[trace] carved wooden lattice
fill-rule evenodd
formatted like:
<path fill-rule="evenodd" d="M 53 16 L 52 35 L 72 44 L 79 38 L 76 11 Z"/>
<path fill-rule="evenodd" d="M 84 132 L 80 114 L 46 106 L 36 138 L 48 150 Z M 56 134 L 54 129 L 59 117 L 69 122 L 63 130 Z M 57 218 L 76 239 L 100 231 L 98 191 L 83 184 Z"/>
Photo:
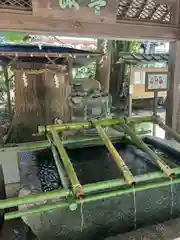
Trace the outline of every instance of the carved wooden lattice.
<path fill-rule="evenodd" d="M 28 11 L 32 10 L 32 1 L 30 0 L 0 0 L 0 8 L 7 9 L 23 10 Z"/>
<path fill-rule="evenodd" d="M 171 11 L 170 7 L 166 5 L 158 4 L 153 0 L 119 0 L 118 6 L 117 9 L 117 18 L 118 20 L 123 19 L 130 19 L 147 21 L 156 22 L 167 23 L 171 23 L 172 18 L 171 15 Z"/>

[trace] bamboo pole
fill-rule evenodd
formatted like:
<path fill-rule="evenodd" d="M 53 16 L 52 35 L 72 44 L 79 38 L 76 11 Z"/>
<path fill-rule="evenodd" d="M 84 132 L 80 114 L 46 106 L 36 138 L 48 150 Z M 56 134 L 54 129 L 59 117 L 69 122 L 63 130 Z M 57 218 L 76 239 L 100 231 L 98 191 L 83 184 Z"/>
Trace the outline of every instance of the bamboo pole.
<path fill-rule="evenodd" d="M 93 124 L 91 121 L 87 121 L 75 123 L 61 124 L 50 125 L 46 126 L 46 128 L 43 126 L 39 126 L 38 128 L 38 132 L 41 134 L 45 132 L 46 131 L 50 131 L 52 127 L 57 131 L 77 130 L 79 130 L 83 128 L 94 128 L 96 124 L 100 124 L 103 127 L 111 126 L 114 125 L 119 124 L 119 121 L 123 121 L 123 119 L 108 119 L 104 120 L 97 120 L 93 121 Z M 134 124 L 137 123 L 137 124 L 143 122 L 151 122 L 152 120 L 152 116 L 147 116 L 143 117 L 131 117 L 127 118 L 128 123 L 133 122 Z"/>
<path fill-rule="evenodd" d="M 72 185 L 73 190 L 78 199 L 84 198 L 83 197 L 84 195 L 82 186 L 79 181 L 76 174 L 72 164 L 64 147 L 58 134 L 55 129 L 51 128 L 51 133 L 55 144 L 57 148 L 62 159 L 62 161 L 66 170 L 68 176 Z"/>
<path fill-rule="evenodd" d="M 173 168 L 177 168 L 179 165 L 172 161 L 170 159 L 160 155 L 159 153 L 156 153 L 158 157 L 159 156 L 164 162 L 165 164 L 166 162 L 166 164 L 171 166 Z"/>
<path fill-rule="evenodd" d="M 112 179 L 114 180 L 110 180 L 96 183 L 87 184 L 83 186 L 84 192 L 86 194 L 92 194 L 93 192 L 110 190 L 116 188 L 123 188 L 127 187 L 127 182 L 123 179 Z M 158 181 L 161 180 L 165 179 L 164 174 L 165 173 L 159 172 L 153 172 L 151 173 L 145 174 L 136 176 L 134 177 L 136 184 L 146 184 L 146 182 L 152 182 L 156 180 Z M 172 170 L 174 170 L 175 174 L 180 174 L 180 168 L 176 168 Z"/>
<path fill-rule="evenodd" d="M 96 128 L 99 134 L 102 139 L 102 140 L 108 149 L 120 170 L 122 171 L 125 179 L 130 186 L 134 186 L 135 184 L 134 178 L 131 172 L 128 167 L 115 148 L 106 134 L 101 126 L 97 125 L 96 124 Z"/>
<path fill-rule="evenodd" d="M 135 192 L 133 191 L 138 192 L 145 191 L 147 190 L 154 189 L 167 186 L 170 186 L 174 184 L 179 184 L 180 182 L 180 178 L 178 179 L 174 179 L 171 181 L 167 180 L 163 182 L 147 184 L 145 185 L 137 185 L 133 188 L 128 188 L 115 191 L 107 192 L 100 194 L 89 196 L 86 198 L 82 200 L 82 204 L 83 203 L 87 203 L 100 200 L 106 199 L 123 195 L 132 194 Z M 76 203 L 79 204 L 81 203 L 81 201 L 77 201 Z"/>
<path fill-rule="evenodd" d="M 39 206 L 40 207 L 28 208 L 27 210 L 21 211 L 16 211 L 5 214 L 5 220 L 10 220 L 26 216 L 37 214 L 44 212 L 50 211 L 51 209 L 51 211 L 55 209 L 68 208 L 69 204 L 68 203 L 64 203 L 60 202 L 62 203 L 51 204 Z"/>
<path fill-rule="evenodd" d="M 51 144 L 47 141 L 38 141 L 40 142 L 35 142 L 23 144 L 8 144 L 4 145 L 0 148 L 0 152 L 13 151 L 36 151 L 51 147 Z M 62 141 L 62 142 L 65 147 L 76 148 L 78 147 L 79 148 L 83 147 L 87 145 L 102 145 L 102 141 L 98 136 L 96 137 L 81 138 L 67 139 Z M 112 136 L 108 137 L 110 138 L 112 142 L 116 142 L 120 140 L 122 140 L 123 135 L 119 135 L 121 136 Z"/>
<path fill-rule="evenodd" d="M 1 147 L 0 148 L 0 152 L 13 151 L 19 151 L 17 152 L 26 151 L 32 151 L 41 150 L 47 148 L 49 148 L 51 144 L 47 141 L 39 141 L 37 142 L 28 143 L 16 144 L 6 144 Z"/>
<path fill-rule="evenodd" d="M 180 135 L 173 130 L 168 126 L 163 123 L 160 119 L 160 117 L 156 116 L 154 116 L 153 119 L 155 123 L 159 125 L 159 127 L 161 127 L 164 131 L 168 133 L 168 135 L 175 139 L 176 141 L 180 143 Z"/>
<path fill-rule="evenodd" d="M 15 198 L 11 198 L 3 200 L 0 200 L 0 209 L 15 207 L 26 204 L 37 204 L 37 203 L 55 199 L 60 198 L 66 198 L 70 195 L 70 191 L 64 190 L 56 190 L 49 192 L 45 193 L 33 194 L 26 196 L 19 197 Z M 110 180 L 108 181 L 90 184 L 85 185 L 83 186 L 84 192 L 84 193 L 88 194 L 92 194 L 97 191 L 103 192 L 102 191 L 110 190 L 117 187 L 122 189 L 122 191 L 127 191 L 123 188 L 127 186 L 125 180 L 121 179 L 113 179 L 115 180 Z M 162 184 L 162 180 L 165 179 L 164 174 L 161 172 L 152 172 L 154 173 L 145 174 L 137 176 L 135 176 L 135 182 L 137 183 L 141 183 L 141 186 L 149 186 L 148 182 L 153 182 L 156 180 L 161 182 Z M 175 174 L 178 175 L 180 174 L 180 168 L 177 168 L 173 169 Z M 132 193 L 135 190 L 131 189 L 130 189 Z M 172 180 L 172 183 L 174 183 L 174 180 Z"/>
<path fill-rule="evenodd" d="M 126 117 L 126 123 L 129 124 L 139 124 L 145 122 L 152 122 L 153 120 L 153 116 L 151 115 L 149 116 L 139 116 L 131 117 L 133 116 L 129 117 Z M 121 117 L 120 121 L 122 119 Z"/>
<path fill-rule="evenodd" d="M 28 143 L 18 144 L 6 144 L 0 147 L 0 152 L 15 151 L 21 152 L 26 151 L 36 151 L 48 148 L 52 147 L 51 146 L 51 144 L 47 141 L 39 141 L 37 142 Z M 82 148 L 88 145 L 88 146 L 92 146 L 97 145 L 95 146 L 102 145 L 103 143 L 100 137 L 98 136 L 95 137 L 78 138 L 74 137 L 73 139 L 66 139 L 62 141 L 63 145 L 68 148 Z M 111 142 L 116 143 L 114 142 L 127 141 L 123 138 L 124 136 L 124 132 L 123 134 L 121 130 L 121 133 L 118 134 L 118 136 L 108 136 L 111 141 Z M 150 132 L 148 131 L 143 131 L 145 132 L 141 132 L 137 135 L 143 134 L 146 134 Z M 119 130 L 114 127 L 113 128 L 117 131 Z"/>
<path fill-rule="evenodd" d="M 145 191 L 151 189 L 155 189 L 163 187 L 170 186 L 174 184 L 178 184 L 180 183 L 180 179 L 174 179 L 171 181 L 167 181 L 157 183 L 153 183 L 145 185 L 137 186 L 134 188 L 130 188 L 114 191 L 111 192 L 98 194 L 90 196 L 81 200 L 77 200 L 75 203 L 79 205 L 81 204 L 90 203 L 95 201 L 104 200 L 115 197 L 120 197 L 118 196 L 133 194 L 135 190 L 136 194 L 138 192 Z M 50 204 L 42 206 L 34 207 L 36 208 L 31 208 L 25 211 L 19 211 L 8 213 L 5 214 L 5 220 L 8 220 L 21 217 L 22 216 L 31 215 L 37 213 L 51 211 L 57 208 L 66 208 L 71 205 L 64 203 L 53 203 L 55 204 Z"/>
<path fill-rule="evenodd" d="M 54 199 L 60 198 L 67 197 L 70 195 L 70 191 L 68 190 L 69 191 L 63 189 L 59 190 L 55 190 L 51 192 L 35 194 L 32 194 L 27 196 L 12 198 L 6 199 L 4 200 L 0 200 L 0 209 L 10 208 L 13 207 L 26 204 L 37 204 L 38 202 L 42 202 Z"/>
<path fill-rule="evenodd" d="M 69 187 L 68 181 L 65 175 L 65 172 L 60 160 L 59 157 L 58 153 L 55 146 L 52 143 L 51 145 L 51 149 L 54 159 L 57 169 L 62 185 L 64 189 L 68 189 Z M 49 135 L 47 133 L 47 137 L 49 141 L 50 143 L 51 141 L 51 139 Z"/>
<path fill-rule="evenodd" d="M 174 177 L 174 173 L 172 169 L 166 164 L 165 164 L 163 160 L 152 151 L 141 139 L 136 136 L 132 130 L 126 123 L 122 121 L 121 120 L 120 125 L 129 136 L 130 136 L 134 143 L 136 143 L 138 147 L 145 151 L 153 160 L 155 160 L 160 169 L 170 178 Z"/>
<path fill-rule="evenodd" d="M 58 124 L 50 125 L 46 126 L 46 131 L 51 131 L 51 128 L 55 129 L 57 131 L 62 131 L 75 130 L 79 130 L 83 128 L 87 129 L 88 128 L 93 128 L 94 126 L 92 122 L 90 121 L 85 121 L 83 122 L 72 123 L 64 124 Z M 101 122 L 101 125 L 105 126 L 109 126 L 118 124 L 119 120 L 115 119 L 110 119 L 112 120 L 107 119 L 109 120 L 100 120 L 102 121 L 96 120 L 95 122 L 97 123 Z M 45 131 L 45 127 L 43 126 L 39 126 L 38 129 L 39 133 L 44 133 Z"/>

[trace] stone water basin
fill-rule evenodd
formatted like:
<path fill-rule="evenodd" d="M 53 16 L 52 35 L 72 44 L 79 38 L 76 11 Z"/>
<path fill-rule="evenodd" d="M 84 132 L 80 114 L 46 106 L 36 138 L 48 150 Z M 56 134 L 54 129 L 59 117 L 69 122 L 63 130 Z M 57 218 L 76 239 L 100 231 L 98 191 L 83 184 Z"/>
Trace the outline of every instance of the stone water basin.
<path fill-rule="evenodd" d="M 146 182 L 142 181 L 137 183 L 137 187 L 142 187 L 143 191 L 136 191 L 136 187 L 131 192 L 110 198 L 98 200 L 80 205 L 74 212 L 69 209 L 59 209 L 30 216 L 23 217 L 23 220 L 28 224 L 39 239 L 61 239 L 66 240 L 75 239 L 79 240 L 83 239 L 101 239 L 138 228 L 147 225 L 168 220 L 175 217 L 180 216 L 180 183 L 169 180 L 163 175 L 152 180 L 146 177 L 160 171 L 152 159 L 145 153 L 129 143 L 127 144 L 117 143 L 115 146 L 134 176 L 146 179 Z M 51 191 L 62 187 L 50 149 L 46 149 L 38 152 L 30 152 L 21 156 L 20 166 L 21 184 L 21 195 L 31 194 L 30 193 Z M 102 145 L 97 147 L 86 147 L 81 149 L 67 150 L 69 156 L 76 171 L 79 180 L 82 185 L 90 184 L 102 182 L 115 179 L 123 179 L 123 175 L 116 165 L 107 149 Z M 164 156 L 168 159 L 170 158 L 169 166 L 173 168 L 179 167 L 178 156 L 179 152 L 173 149 L 173 146 L 163 148 L 156 145 L 159 141 L 149 143 L 147 138 L 145 139 L 153 150 Z M 118 189 L 125 190 L 130 188 L 126 184 L 119 186 Z M 154 184 L 154 187 L 147 187 L 143 189 L 144 184 Z M 169 181 L 167 185 L 160 184 L 165 181 Z M 171 155 L 174 150 L 175 155 Z"/>

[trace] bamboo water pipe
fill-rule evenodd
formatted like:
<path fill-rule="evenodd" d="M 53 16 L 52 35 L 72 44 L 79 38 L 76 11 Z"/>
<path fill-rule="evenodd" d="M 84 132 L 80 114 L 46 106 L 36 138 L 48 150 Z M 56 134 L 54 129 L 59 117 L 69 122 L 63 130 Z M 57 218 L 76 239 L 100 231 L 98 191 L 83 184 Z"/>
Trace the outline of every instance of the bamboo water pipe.
<path fill-rule="evenodd" d="M 83 197 L 84 195 L 82 186 L 79 181 L 76 174 L 73 166 L 63 145 L 59 136 L 55 129 L 51 128 L 51 132 L 54 142 L 54 143 L 56 146 L 62 159 L 62 161 L 66 170 L 68 176 L 70 180 L 72 187 L 73 190 L 78 199 L 84 198 Z"/>
<path fill-rule="evenodd" d="M 55 146 L 53 144 L 50 136 L 47 133 L 47 137 L 49 141 L 51 144 L 51 149 L 54 159 L 57 169 L 62 185 L 64 189 L 68 189 L 69 187 L 68 180 L 65 175 L 66 175 L 63 167 L 59 158 L 59 156 Z"/>
<path fill-rule="evenodd" d="M 83 128 L 92 128 L 96 125 L 94 124 L 99 124 L 103 127 L 106 127 L 118 124 L 121 119 L 108 119 L 104 120 L 97 120 L 93 121 L 93 125 L 91 121 L 87 121 L 75 123 L 57 124 L 44 126 L 40 126 L 38 127 L 38 131 L 41 135 L 42 134 L 45 132 L 50 132 L 51 128 L 55 129 L 57 131 L 77 130 L 79 130 Z M 152 122 L 152 116 L 146 116 L 142 117 L 131 117 L 127 118 L 128 123 L 137 124 L 143 122 Z"/>
<path fill-rule="evenodd" d="M 124 161 L 119 154 L 113 145 L 103 129 L 100 125 L 96 125 L 96 128 L 99 134 L 102 139 L 102 140 L 106 146 L 113 157 L 114 160 L 119 168 L 123 173 L 125 179 L 130 186 L 134 186 L 135 185 L 135 181 L 133 176 L 127 165 L 126 165 Z"/>
<path fill-rule="evenodd" d="M 60 200 L 66 199 L 71 195 L 70 191 L 69 191 L 62 189 L 57 189 L 59 190 L 54 190 L 50 192 L 33 194 L 26 196 L 17 197 L 1 200 L 0 201 L 0 209 L 2 209 L 14 207 L 26 204 L 36 204 L 40 202 L 49 201 L 55 199 L 62 199 Z M 83 186 L 84 192 L 88 194 L 88 195 L 93 194 L 97 191 L 113 191 L 114 188 L 122 188 L 124 192 L 124 194 L 126 193 L 126 189 L 123 187 L 127 186 L 125 180 L 121 179 L 112 179 L 114 180 L 110 180 L 103 182 L 88 184 L 87 184 Z M 151 183 L 149 182 L 155 182 L 153 181 L 157 180 L 156 186 L 158 187 L 159 182 L 162 183 L 162 178 L 164 181 L 164 176 L 163 172 L 154 172 L 150 173 L 137 176 L 135 176 L 135 182 L 137 183 L 141 183 L 140 185 L 143 191 L 144 190 L 153 188 Z M 176 168 L 172 170 L 174 170 L 175 175 L 180 175 L 180 168 Z M 134 191 L 132 188 L 128 189 L 128 193 L 132 193 Z M 172 183 L 173 184 L 175 180 L 173 178 Z M 136 190 L 139 189 L 136 185 Z M 176 179 L 180 182 L 179 178 Z"/>
<path fill-rule="evenodd" d="M 170 178 L 174 177 L 175 174 L 174 173 L 172 169 L 166 164 L 165 164 L 163 160 L 158 156 L 139 138 L 135 135 L 133 131 L 125 122 L 126 121 L 120 121 L 119 124 L 126 133 L 130 136 L 134 143 L 136 143 L 138 147 L 145 151 L 153 160 L 155 160 L 160 169 Z"/>
<path fill-rule="evenodd" d="M 31 204 L 37 204 L 37 203 L 46 201 L 61 198 L 68 198 L 66 197 L 70 196 L 70 191 L 65 189 L 61 189 L 59 190 L 55 190 L 51 192 L 39 193 L 28 195 L 20 197 L 16 197 L 3 200 L 0 200 L 0 209 L 2 209 L 14 207 L 22 205 Z"/>
<path fill-rule="evenodd" d="M 133 194 L 134 191 L 138 192 L 145 191 L 150 189 L 154 189 L 163 187 L 170 186 L 173 184 L 178 184 L 180 183 L 180 179 L 175 179 L 171 181 L 167 181 L 167 180 L 163 182 L 153 183 L 144 185 L 136 186 L 136 187 L 132 189 L 132 188 L 123 189 L 114 191 L 97 194 L 93 195 L 81 200 L 82 201 L 78 200 L 74 203 L 78 205 L 88 203 L 96 201 L 108 199 L 114 197 L 120 196 L 128 194 Z M 71 206 L 66 202 L 58 202 L 60 203 L 49 204 L 30 208 L 24 211 L 17 211 L 5 214 L 5 220 L 8 220 L 34 214 L 48 211 L 51 211 L 58 208 L 67 208 Z"/>
<path fill-rule="evenodd" d="M 162 122 L 159 116 L 153 116 L 153 119 L 154 123 L 155 123 L 161 127 L 164 131 L 168 133 L 169 135 L 170 136 L 176 140 L 176 141 L 180 143 L 180 135 L 173 130 L 168 126 Z"/>

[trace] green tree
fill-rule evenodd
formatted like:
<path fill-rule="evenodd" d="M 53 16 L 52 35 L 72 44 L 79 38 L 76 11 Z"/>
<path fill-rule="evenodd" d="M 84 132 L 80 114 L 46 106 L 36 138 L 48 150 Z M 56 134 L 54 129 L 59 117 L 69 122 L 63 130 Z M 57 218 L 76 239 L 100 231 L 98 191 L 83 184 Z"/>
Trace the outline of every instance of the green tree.
<path fill-rule="evenodd" d="M 133 50 L 131 42 L 127 41 L 118 41 L 114 40 L 113 42 L 112 40 L 112 51 L 111 66 L 110 85 L 110 92 L 112 96 L 113 104 L 117 104 L 115 103 L 119 102 L 120 96 L 120 94 L 122 90 L 124 81 L 125 81 L 125 76 L 127 73 L 127 66 L 123 63 L 118 63 L 119 58 L 119 54 L 122 52 L 131 52 L 132 48 Z"/>
<path fill-rule="evenodd" d="M 119 54 L 122 52 L 136 53 L 139 52 L 139 47 L 140 49 L 141 42 L 137 41 L 128 41 L 112 40 L 111 42 L 110 40 L 108 45 L 110 49 L 111 55 L 111 64 L 110 83 L 110 93 L 112 96 L 113 104 L 115 104 L 119 101 L 119 97 L 122 90 L 124 81 L 127 81 L 128 77 L 127 78 L 129 68 L 124 63 L 120 63 L 118 62 L 119 58 Z M 102 48 L 104 40 L 100 39 L 102 40 L 98 40 L 98 51 L 102 51 L 103 49 Z M 96 78 L 97 80 L 101 81 L 99 76 L 100 66 L 99 67 L 97 63 Z"/>

